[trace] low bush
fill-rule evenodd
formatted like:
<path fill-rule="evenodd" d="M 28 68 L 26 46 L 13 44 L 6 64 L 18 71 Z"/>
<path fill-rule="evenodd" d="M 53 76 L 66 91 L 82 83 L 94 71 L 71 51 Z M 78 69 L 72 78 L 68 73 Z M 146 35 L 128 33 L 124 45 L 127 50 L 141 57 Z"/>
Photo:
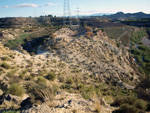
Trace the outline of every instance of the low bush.
<path fill-rule="evenodd" d="M 46 79 L 44 77 L 40 76 L 38 76 L 37 81 L 39 83 L 44 83 L 45 84 L 46 83 Z"/>
<path fill-rule="evenodd" d="M 7 75 L 8 77 L 12 77 L 16 72 L 16 70 L 14 70 L 10 71 Z"/>
<path fill-rule="evenodd" d="M 48 75 L 46 77 L 48 80 L 53 81 L 56 79 L 56 76 L 54 72 L 48 72 Z"/>
<path fill-rule="evenodd" d="M 25 75 L 27 72 L 27 70 L 23 70 L 23 72 L 22 70 L 19 76 L 21 79 L 24 79 Z"/>
<path fill-rule="evenodd" d="M 2 59 L 0 60 L 6 61 L 10 61 L 11 59 L 9 57 L 5 56 L 0 58 Z"/>
<path fill-rule="evenodd" d="M 66 81 L 67 84 L 73 84 L 73 82 L 74 82 L 72 78 L 68 78 Z"/>
<path fill-rule="evenodd" d="M 24 88 L 18 84 L 16 83 L 12 83 L 10 86 L 9 90 L 8 88 L 8 93 L 13 94 L 11 95 L 22 96 L 24 93 Z"/>
<path fill-rule="evenodd" d="M 137 108 L 141 110 L 146 110 L 147 108 L 147 103 L 144 101 L 140 99 L 137 99 L 135 102 L 136 109 Z"/>
<path fill-rule="evenodd" d="M 41 102 L 46 102 L 48 106 L 51 102 L 52 104 L 53 97 L 54 99 L 54 94 L 53 89 L 42 84 L 38 84 L 32 81 L 31 81 L 26 84 L 27 90 L 28 93 L 31 99 L 32 104 L 33 103 L 36 103 L 40 101 Z"/>
<path fill-rule="evenodd" d="M 120 108 L 117 113 L 140 113 L 139 109 L 132 105 L 126 104 L 124 104 L 120 106 Z"/>
<path fill-rule="evenodd" d="M 18 111 L 9 110 L 8 111 L 4 111 L 1 113 L 21 113 Z"/>
<path fill-rule="evenodd" d="M 25 39 L 31 34 L 22 34 L 20 37 L 13 40 L 6 41 L 8 42 L 3 46 L 9 47 L 11 49 L 16 49 L 17 48 L 19 44 L 24 44 L 25 43 Z"/>
<path fill-rule="evenodd" d="M 84 84 L 80 83 L 78 83 L 77 86 L 77 90 L 84 90 L 82 89 L 86 86 Z"/>
<path fill-rule="evenodd" d="M 5 68 L 6 69 L 12 68 L 11 67 L 11 65 L 5 62 L 4 61 L 1 65 L 1 67 Z"/>
<path fill-rule="evenodd" d="M 138 49 L 133 49 L 131 52 L 135 55 L 141 55 L 142 53 L 142 51 Z"/>
<path fill-rule="evenodd" d="M 121 107 L 117 110 L 113 112 L 116 113 L 137 113 L 142 112 L 147 110 L 147 103 L 144 101 L 140 99 L 136 99 L 138 98 L 131 96 L 122 97 L 124 96 L 120 97 L 117 97 L 112 105 L 115 106 L 119 106 Z"/>
<path fill-rule="evenodd" d="M 136 99 L 136 98 L 132 96 L 128 96 L 124 97 L 125 96 L 120 96 L 116 98 L 115 99 L 112 105 L 115 106 L 119 106 L 125 103 L 133 105 L 131 104 L 135 104 L 134 103 Z"/>
<path fill-rule="evenodd" d="M 70 90 L 71 89 L 71 85 L 70 84 L 66 84 L 66 83 L 60 86 L 62 87 L 59 88 L 64 89 Z"/>
<path fill-rule="evenodd" d="M 90 99 L 90 97 L 89 93 L 88 93 L 84 91 L 82 92 L 81 93 L 82 97 L 85 99 Z"/>

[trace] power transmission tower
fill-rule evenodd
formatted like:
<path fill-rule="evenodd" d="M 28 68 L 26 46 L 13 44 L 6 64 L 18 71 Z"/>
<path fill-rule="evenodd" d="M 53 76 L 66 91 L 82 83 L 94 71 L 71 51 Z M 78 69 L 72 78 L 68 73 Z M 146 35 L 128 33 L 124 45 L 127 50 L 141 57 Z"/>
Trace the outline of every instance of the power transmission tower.
<path fill-rule="evenodd" d="M 69 24 L 71 27 L 72 23 L 71 18 L 70 7 L 69 0 L 64 0 L 64 18 L 63 19 L 64 25 Z"/>

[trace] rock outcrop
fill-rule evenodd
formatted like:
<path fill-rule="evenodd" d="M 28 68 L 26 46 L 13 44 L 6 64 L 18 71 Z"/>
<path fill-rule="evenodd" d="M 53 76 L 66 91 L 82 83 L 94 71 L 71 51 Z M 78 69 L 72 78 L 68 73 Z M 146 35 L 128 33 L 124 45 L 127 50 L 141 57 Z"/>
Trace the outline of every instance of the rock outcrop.
<path fill-rule="evenodd" d="M 72 36 L 72 32 L 74 32 L 69 29 L 64 28 L 59 31 L 56 32 L 57 36 L 58 37 L 52 38 L 50 38 L 46 45 L 49 45 L 50 50 L 53 50 L 50 52 L 54 51 L 57 54 L 60 59 L 68 64 L 72 67 L 75 67 L 83 73 L 88 73 L 88 75 L 93 75 L 98 79 L 102 79 L 100 80 L 105 81 L 109 80 L 110 81 L 116 79 L 117 81 L 121 80 L 122 81 L 131 81 L 131 79 L 134 81 L 138 81 L 138 73 L 135 72 L 133 66 L 132 68 L 132 64 L 136 66 L 134 62 L 134 60 L 131 56 L 128 51 L 122 48 L 118 48 L 115 43 L 114 40 L 108 38 L 106 34 L 101 31 L 100 31 L 96 33 L 98 34 L 91 37 L 81 36 L 75 35 L 77 36 Z"/>
<path fill-rule="evenodd" d="M 82 99 L 84 98 L 79 94 L 73 94 L 65 92 L 59 92 L 55 97 L 54 102 L 53 100 L 53 105 L 54 105 L 56 106 L 52 108 L 48 106 L 49 105 L 45 103 L 41 105 L 31 107 L 31 108 L 27 110 L 23 110 L 22 113 L 37 113 L 35 112 L 42 113 L 94 113 L 95 111 L 95 101 Z M 100 105 L 101 112 L 99 113 L 109 113 L 114 109 L 112 108 L 107 106 L 107 107 L 102 106 L 104 105 Z"/>

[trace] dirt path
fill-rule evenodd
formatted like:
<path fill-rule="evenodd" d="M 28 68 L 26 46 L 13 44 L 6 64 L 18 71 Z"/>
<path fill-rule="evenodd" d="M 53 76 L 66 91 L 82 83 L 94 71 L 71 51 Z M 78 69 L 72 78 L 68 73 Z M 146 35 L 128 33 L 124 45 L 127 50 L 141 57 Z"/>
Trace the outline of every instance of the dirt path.
<path fill-rule="evenodd" d="M 117 40 L 119 41 L 127 32 L 126 30 Z"/>

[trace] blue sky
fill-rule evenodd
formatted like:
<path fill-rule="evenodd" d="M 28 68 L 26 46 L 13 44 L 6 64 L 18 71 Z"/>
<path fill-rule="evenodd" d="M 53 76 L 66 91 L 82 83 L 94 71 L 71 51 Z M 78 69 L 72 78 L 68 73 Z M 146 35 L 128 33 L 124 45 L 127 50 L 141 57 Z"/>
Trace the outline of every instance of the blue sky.
<path fill-rule="evenodd" d="M 140 12 L 141 11 L 150 14 L 150 0 L 70 0 L 71 15 L 76 15 L 76 11 L 77 5 L 80 9 L 80 15 L 86 15 L 98 13 L 115 13 L 121 11 L 128 13 Z M 63 4 L 64 0 L 0 0 L 0 17 L 26 17 L 30 16 L 34 17 L 36 13 L 36 16 L 52 14 L 52 15 L 61 16 L 63 15 Z"/>

